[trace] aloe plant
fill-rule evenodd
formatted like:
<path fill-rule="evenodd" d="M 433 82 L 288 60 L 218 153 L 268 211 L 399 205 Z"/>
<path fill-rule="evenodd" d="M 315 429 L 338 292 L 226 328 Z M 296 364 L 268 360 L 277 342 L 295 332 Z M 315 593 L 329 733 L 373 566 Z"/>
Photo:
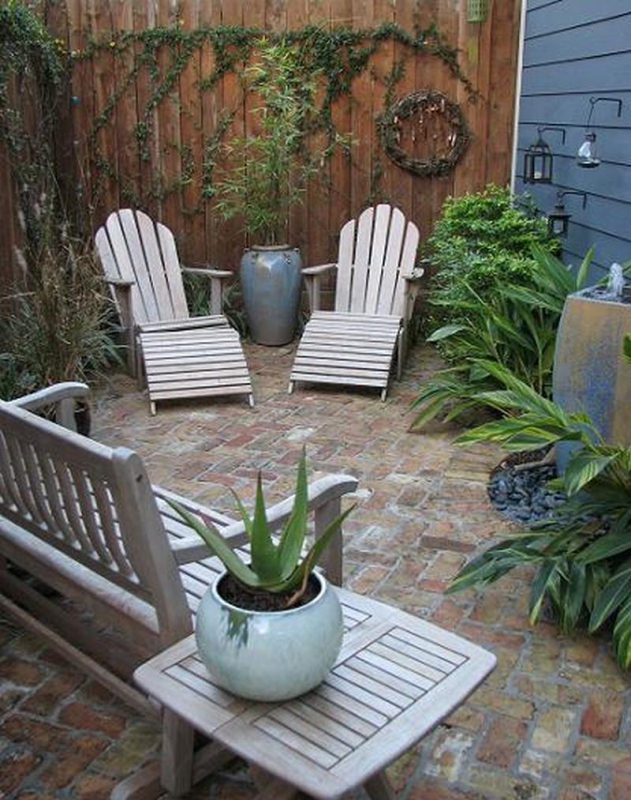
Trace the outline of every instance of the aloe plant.
<path fill-rule="evenodd" d="M 206 543 L 209 548 L 223 563 L 227 571 L 242 585 L 252 590 L 270 592 L 276 594 L 293 592 L 287 602 L 287 608 L 296 605 L 305 593 L 310 573 L 321 555 L 345 519 L 354 509 L 354 505 L 336 517 L 308 550 L 304 552 L 308 515 L 308 488 L 305 450 L 303 450 L 298 469 L 294 503 L 290 514 L 279 536 L 274 538 L 268 521 L 260 471 L 257 480 L 254 516 L 250 515 L 237 495 L 233 492 L 250 544 L 250 563 L 246 564 L 226 542 L 210 519 L 204 515 L 196 516 L 174 501 L 169 501 L 172 506 Z"/>
<path fill-rule="evenodd" d="M 562 442 L 574 442 L 563 476 L 555 482 L 565 490 L 568 500 L 526 531 L 510 535 L 474 559 L 459 572 L 447 592 L 453 592 L 475 585 L 484 586 L 495 581 L 517 566 L 529 564 L 536 568 L 530 596 L 530 620 L 535 623 L 546 601 L 550 603 L 564 632 L 569 632 L 585 621 L 590 632 L 597 631 L 613 618 L 613 644 L 617 660 L 625 668 L 631 667 L 631 447 L 605 444 L 589 417 L 582 413 L 568 413 L 553 402 L 542 397 L 504 368 L 486 362 L 482 366 L 504 385 L 505 389 L 484 393 L 483 401 L 509 415 L 520 409 L 522 413 L 485 424 L 464 433 L 456 441 L 461 444 L 492 440 L 512 451 L 532 450 Z"/>

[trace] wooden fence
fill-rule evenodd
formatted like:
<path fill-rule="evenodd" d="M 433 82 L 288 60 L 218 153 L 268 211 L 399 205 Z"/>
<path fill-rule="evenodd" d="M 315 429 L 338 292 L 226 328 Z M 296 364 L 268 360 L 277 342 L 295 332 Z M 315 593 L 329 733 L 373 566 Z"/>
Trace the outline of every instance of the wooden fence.
<path fill-rule="evenodd" d="M 57 159 L 79 202 L 90 211 L 92 226 L 99 226 L 111 209 L 134 204 L 163 220 L 176 234 L 182 260 L 235 268 L 245 243 L 237 220 L 222 222 L 211 198 L 205 196 L 225 111 L 231 112 L 231 130 L 247 134 L 251 121 L 235 70 L 225 70 L 215 83 L 209 79 L 223 54 L 205 41 L 187 50 L 190 32 L 208 27 L 245 25 L 274 31 L 303 30 L 308 24 L 329 31 L 343 27 L 370 31 L 380 27 L 384 34 L 371 54 L 367 68 L 355 71 L 350 93 L 341 94 L 332 106 L 332 118 L 339 132 L 351 132 L 356 142 L 349 157 L 336 154 L 321 177 L 311 183 L 303 205 L 291 218 L 291 239 L 302 251 L 307 264 L 328 261 L 335 255 L 337 234 L 343 222 L 373 200 L 387 200 L 401 207 L 420 226 L 424 238 L 430 231 L 446 196 L 482 188 L 488 182 L 507 183 L 511 164 L 520 0 L 490 0 L 486 22 L 467 23 L 465 0 L 185 0 L 149 0 L 131 3 L 118 0 L 67 0 L 65 4 L 53 4 L 48 26 L 76 56 L 67 107 L 59 120 Z M 437 91 L 462 111 L 472 138 L 454 168 L 441 175 L 427 176 L 404 169 L 387 157 L 377 123 L 386 110 L 403 97 Z M 0 221 L 0 277 L 6 287 L 15 268 L 10 250 L 14 241 L 15 209 L 5 196 Z M 412 39 L 422 30 L 427 32 L 428 47 L 415 47 L 399 35 L 387 35 L 386 22 Z M 420 155 L 414 135 L 407 129 L 409 154 Z M 446 135 L 443 123 L 429 130 L 429 138 Z M 0 157 L 0 177 L 8 185 L 6 164 Z M 150 50 L 146 37 L 146 29 L 156 29 Z M 183 34 L 179 44 L 173 36 L 177 29 Z M 458 49 L 455 61 L 447 46 Z"/>

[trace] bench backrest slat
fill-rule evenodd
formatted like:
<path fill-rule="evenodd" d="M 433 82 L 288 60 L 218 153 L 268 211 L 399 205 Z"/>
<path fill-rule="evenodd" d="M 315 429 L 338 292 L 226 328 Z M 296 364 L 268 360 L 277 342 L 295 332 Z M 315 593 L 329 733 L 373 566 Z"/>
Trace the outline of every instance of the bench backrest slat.
<path fill-rule="evenodd" d="M 191 619 L 185 596 L 149 479 L 138 456 L 126 448 L 112 449 L 0 400 L 0 536 L 3 517 L 117 586 L 120 590 L 153 605 L 167 642 L 191 632 Z"/>

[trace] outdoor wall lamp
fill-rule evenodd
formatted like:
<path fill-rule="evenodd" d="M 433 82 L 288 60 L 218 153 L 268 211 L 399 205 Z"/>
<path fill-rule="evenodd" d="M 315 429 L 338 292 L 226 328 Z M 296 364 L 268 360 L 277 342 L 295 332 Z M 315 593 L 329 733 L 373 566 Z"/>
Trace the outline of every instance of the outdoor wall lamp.
<path fill-rule="evenodd" d="M 587 196 L 586 193 L 581 191 L 568 190 L 557 192 L 557 201 L 553 209 L 548 215 L 548 230 L 551 235 L 559 237 L 566 237 L 568 231 L 570 215 L 566 210 L 563 202 L 563 198 L 568 195 L 578 195 L 583 197 L 583 208 L 585 208 Z"/>
<path fill-rule="evenodd" d="M 590 107 L 585 130 L 585 138 L 578 151 L 577 156 L 577 165 L 584 168 L 594 168 L 599 166 L 601 162 L 597 155 L 596 140 L 596 135 L 594 131 L 589 129 L 595 105 L 602 101 L 613 102 L 617 104 L 617 117 L 621 117 L 622 100 L 617 98 L 607 97 L 592 97 L 590 100 Z"/>
<path fill-rule="evenodd" d="M 537 127 L 538 138 L 535 143 L 530 145 L 525 152 L 524 156 L 523 175 L 523 183 L 552 183 L 553 159 L 553 155 L 549 146 L 542 137 L 543 131 L 558 131 L 562 132 L 562 143 L 565 143 L 566 132 L 564 128 L 555 126 Z"/>

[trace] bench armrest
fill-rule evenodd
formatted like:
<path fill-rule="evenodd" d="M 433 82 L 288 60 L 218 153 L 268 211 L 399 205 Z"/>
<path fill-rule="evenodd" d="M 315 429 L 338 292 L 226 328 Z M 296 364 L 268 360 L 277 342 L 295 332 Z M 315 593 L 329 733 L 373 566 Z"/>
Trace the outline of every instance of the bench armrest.
<path fill-rule="evenodd" d="M 339 515 L 341 508 L 341 497 L 345 494 L 355 491 L 358 483 L 357 479 L 351 476 L 342 474 L 331 474 L 318 479 L 310 483 L 308 489 L 308 510 L 314 512 L 315 520 L 315 537 L 322 535 L 330 523 Z M 195 535 L 172 543 L 172 549 L 177 563 L 182 564 L 209 556 L 209 551 L 205 544 Z M 340 585 L 342 580 L 342 536 L 340 530 L 327 549 L 322 560 L 327 577 L 331 582 Z M 271 528 L 275 530 L 281 527 L 289 517 L 293 508 L 294 496 L 292 495 L 267 509 L 267 517 Z M 220 529 L 221 534 L 235 547 L 248 542 L 243 521 L 236 521 Z"/>
<path fill-rule="evenodd" d="M 57 423 L 71 430 L 76 430 L 76 426 L 74 414 L 78 401 L 88 402 L 90 395 L 90 390 L 87 385 L 79 382 L 62 382 L 12 400 L 11 404 L 32 412 L 40 410 L 46 407 L 55 406 L 55 419 Z"/>

